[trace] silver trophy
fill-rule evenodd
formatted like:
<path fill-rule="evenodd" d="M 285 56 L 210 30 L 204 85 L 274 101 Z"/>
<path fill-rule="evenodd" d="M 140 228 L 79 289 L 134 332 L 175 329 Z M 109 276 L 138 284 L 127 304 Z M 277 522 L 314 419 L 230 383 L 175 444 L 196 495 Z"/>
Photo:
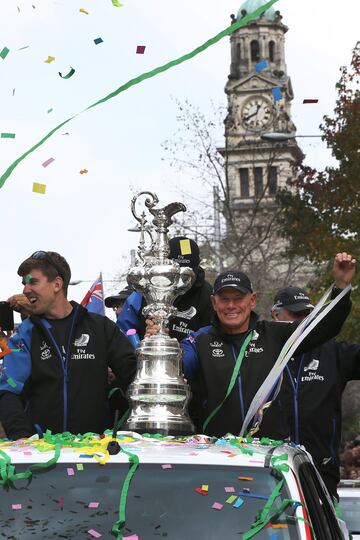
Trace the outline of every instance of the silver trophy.
<path fill-rule="evenodd" d="M 187 208 L 179 202 L 172 203 L 163 208 L 155 208 L 159 202 L 157 196 L 149 192 L 141 192 L 132 199 L 131 207 L 133 215 L 139 224 L 140 239 L 138 250 L 138 259 L 136 265 L 130 269 L 127 278 L 128 284 L 145 297 L 146 303 L 143 313 L 146 319 L 151 319 L 155 324 L 160 326 L 160 333 L 142 340 L 136 349 L 138 364 L 136 376 L 128 391 L 131 410 L 126 429 L 139 432 L 156 433 L 167 435 L 186 435 L 194 433 L 194 426 L 187 412 L 187 406 L 190 396 L 190 390 L 182 375 L 182 351 L 176 339 L 170 338 L 165 329 L 170 317 L 179 313 L 173 305 L 174 300 L 190 288 L 195 277 L 191 268 L 185 268 L 169 258 L 168 229 L 175 214 Z M 136 205 L 144 194 L 146 196 L 145 205 L 151 215 L 152 223 L 148 222 L 145 210 L 139 215 L 136 211 Z"/>

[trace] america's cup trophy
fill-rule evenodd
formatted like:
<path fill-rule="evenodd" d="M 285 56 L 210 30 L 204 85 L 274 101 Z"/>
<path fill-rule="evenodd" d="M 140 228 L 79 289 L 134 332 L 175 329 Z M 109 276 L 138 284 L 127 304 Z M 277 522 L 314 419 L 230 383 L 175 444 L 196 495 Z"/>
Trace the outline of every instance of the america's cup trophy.
<path fill-rule="evenodd" d="M 143 313 L 146 319 L 150 319 L 161 328 L 159 333 L 143 339 L 136 349 L 138 364 L 136 376 L 128 391 L 131 410 L 126 429 L 143 433 L 159 433 L 165 435 L 187 435 L 194 432 L 194 427 L 187 411 L 187 406 L 190 396 L 190 390 L 182 375 L 182 352 L 177 340 L 169 337 L 166 328 L 170 317 L 179 313 L 172 303 L 176 298 L 190 288 L 194 279 L 194 272 L 189 268 L 183 267 L 169 258 L 168 229 L 175 214 L 187 210 L 183 204 L 176 202 L 169 204 L 163 208 L 156 208 L 159 201 L 155 194 L 148 192 L 141 192 L 132 199 L 131 208 L 135 219 L 139 222 L 140 240 L 138 250 L 138 259 L 134 267 L 130 269 L 127 279 L 130 286 L 144 295 L 146 302 Z M 152 224 L 148 223 L 145 211 L 138 215 L 136 211 L 136 204 L 141 196 L 146 196 L 145 205 L 152 218 Z M 150 238 L 147 246 L 146 233 Z"/>

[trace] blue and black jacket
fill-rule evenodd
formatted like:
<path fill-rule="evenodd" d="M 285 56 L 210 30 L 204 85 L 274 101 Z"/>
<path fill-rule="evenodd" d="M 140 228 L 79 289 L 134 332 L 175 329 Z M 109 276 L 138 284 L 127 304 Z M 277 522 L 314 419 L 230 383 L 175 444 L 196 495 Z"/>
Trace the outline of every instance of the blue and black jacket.
<path fill-rule="evenodd" d="M 211 325 L 197 331 L 181 342 L 181 346 L 184 352 L 183 361 L 184 374 L 191 386 L 193 399 L 190 410 L 198 432 L 202 432 L 202 427 L 205 420 L 224 399 L 241 345 L 241 337 L 222 333 L 218 321 Z M 219 437 L 228 433 L 239 434 L 245 417 L 252 400 L 276 361 L 286 340 L 290 337 L 297 323 L 283 323 L 259 320 L 253 312 L 250 321 L 249 331 L 256 330 L 255 338 L 249 344 L 241 366 L 238 382 L 221 408 L 208 425 L 206 434 Z M 299 347 L 298 352 L 309 351 L 337 334 L 340 330 L 351 308 L 349 293 L 340 301 L 304 340 Z M 269 409 L 265 411 L 260 430 L 256 435 L 280 439 L 286 438 L 290 434 L 280 407 L 281 392 Z M 244 333 L 242 337 L 243 341 L 248 333 Z"/>
<path fill-rule="evenodd" d="M 180 311 L 185 311 L 194 306 L 196 311 L 195 315 L 189 319 L 182 317 L 172 317 L 169 322 L 169 335 L 180 341 L 189 335 L 190 332 L 210 324 L 214 314 L 210 297 L 212 293 L 212 287 L 205 279 L 204 270 L 200 267 L 196 269 L 196 279 L 190 290 L 176 298 L 174 304 Z M 116 323 L 125 335 L 129 329 L 135 329 L 141 340 L 144 336 L 146 327 L 144 318 L 141 312 L 146 303 L 142 294 L 134 291 L 126 300 Z"/>
<path fill-rule="evenodd" d="M 136 367 L 136 359 L 130 344 L 114 323 L 106 317 L 90 313 L 84 308 L 72 301 L 73 308 L 68 336 L 68 342 L 65 353 L 61 351 L 52 331 L 51 321 L 34 315 L 23 322 L 8 341 L 9 348 L 18 350 L 5 356 L 0 371 L 0 419 L 8 437 L 12 439 L 31 435 L 38 431 L 49 429 L 54 433 L 69 431 L 73 433 L 84 433 L 90 431 L 100 433 L 109 426 L 108 393 L 107 375 L 109 366 L 115 374 L 122 389 L 125 390 L 135 375 Z"/>
<path fill-rule="evenodd" d="M 282 399 L 282 408 L 291 431 L 291 439 L 298 444 L 303 444 L 311 454 L 318 469 L 322 475 L 330 493 L 336 493 L 336 486 L 340 480 L 339 465 L 339 449 L 341 437 L 341 398 L 347 382 L 360 379 L 360 345 L 346 342 L 338 342 L 333 339 L 309 352 L 296 356 L 290 360 L 285 369 L 284 388 Z"/>

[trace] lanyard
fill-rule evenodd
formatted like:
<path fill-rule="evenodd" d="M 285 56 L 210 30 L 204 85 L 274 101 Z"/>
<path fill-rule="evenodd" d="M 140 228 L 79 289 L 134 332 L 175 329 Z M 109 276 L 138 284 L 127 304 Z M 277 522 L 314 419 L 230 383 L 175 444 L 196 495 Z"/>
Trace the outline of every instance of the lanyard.
<path fill-rule="evenodd" d="M 221 408 L 230 394 L 234 386 L 238 376 L 245 353 L 247 347 L 249 343 L 253 338 L 254 332 L 250 332 L 247 336 L 241 348 L 233 370 L 229 384 L 224 398 L 222 401 L 212 412 L 206 419 L 203 425 L 202 430 L 204 434 L 208 425 L 213 418 L 218 412 Z"/>

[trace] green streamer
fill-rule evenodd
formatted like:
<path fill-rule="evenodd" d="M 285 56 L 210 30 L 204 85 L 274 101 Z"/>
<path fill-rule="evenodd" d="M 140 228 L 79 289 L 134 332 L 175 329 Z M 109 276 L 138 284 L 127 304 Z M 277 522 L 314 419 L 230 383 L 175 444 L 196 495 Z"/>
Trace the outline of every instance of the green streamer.
<path fill-rule="evenodd" d="M 39 463 L 30 465 L 26 470 L 20 473 L 16 473 L 14 465 L 11 464 L 11 459 L 4 451 L 0 450 L 0 485 L 6 486 L 12 483 L 17 480 L 26 480 L 31 478 L 34 471 L 38 469 L 47 469 L 51 467 L 56 464 L 59 458 L 60 454 L 61 445 L 57 443 L 55 445 L 53 458 L 44 463 Z"/>
<path fill-rule="evenodd" d="M 112 531 L 117 535 L 117 540 L 122 540 L 123 536 L 121 532 L 125 524 L 126 518 L 126 505 L 129 487 L 136 470 L 139 464 L 139 460 L 138 456 L 127 451 L 122 448 L 121 447 L 121 451 L 128 455 L 129 458 L 130 468 L 126 476 L 121 492 L 119 506 L 119 518 L 112 527 Z"/>
<path fill-rule="evenodd" d="M 55 133 L 74 118 L 80 114 L 109 100 L 133 86 L 147 79 L 149 79 L 161 73 L 194 57 L 222 39 L 222 38 L 231 34 L 238 29 L 244 26 L 252 20 L 257 18 L 272 6 L 277 0 L 269 0 L 268 2 L 240 20 L 234 23 L 189 53 L 182 56 L 150 71 L 142 74 L 130 80 L 116 90 L 89 106 L 85 109 L 69 118 L 54 128 L 37 143 L 28 150 L 11 164 L 0 178 L 0 188 L 1 188 L 17 166 L 31 153 L 39 147 Z"/>

